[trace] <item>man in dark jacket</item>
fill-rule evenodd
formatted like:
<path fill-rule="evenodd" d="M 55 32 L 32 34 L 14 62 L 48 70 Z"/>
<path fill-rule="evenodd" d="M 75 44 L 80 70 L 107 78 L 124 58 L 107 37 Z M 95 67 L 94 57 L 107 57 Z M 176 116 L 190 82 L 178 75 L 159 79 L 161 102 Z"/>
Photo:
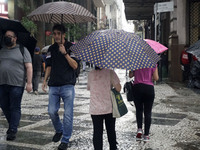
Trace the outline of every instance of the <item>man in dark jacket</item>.
<path fill-rule="evenodd" d="M 59 150 L 66 150 L 72 133 L 73 121 L 73 104 L 75 95 L 74 86 L 76 82 L 76 78 L 75 71 L 76 70 L 78 66 L 77 61 L 69 49 L 72 44 L 65 39 L 65 29 L 63 25 L 55 25 L 53 28 L 53 36 L 55 40 L 55 43 L 49 47 L 46 59 L 46 70 L 44 79 L 42 87 L 43 90 L 46 91 L 48 77 L 50 77 L 48 84 L 49 88 L 49 99 L 48 112 L 55 128 L 56 132 L 52 140 L 52 141 L 57 142 L 62 138 L 61 143 L 58 147 Z M 61 123 L 61 121 L 59 117 L 58 111 L 60 107 L 60 99 L 61 97 L 64 103 L 64 110 L 63 123 Z"/>

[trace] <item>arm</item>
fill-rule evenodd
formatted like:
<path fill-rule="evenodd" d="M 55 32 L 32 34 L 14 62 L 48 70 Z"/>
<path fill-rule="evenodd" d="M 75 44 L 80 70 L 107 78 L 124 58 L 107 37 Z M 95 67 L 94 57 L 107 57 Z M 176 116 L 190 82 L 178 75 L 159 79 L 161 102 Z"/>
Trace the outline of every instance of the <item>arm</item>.
<path fill-rule="evenodd" d="M 33 91 L 32 90 L 32 76 L 33 72 L 32 63 L 25 63 L 27 78 L 26 91 L 29 92 Z"/>
<path fill-rule="evenodd" d="M 159 79 L 158 70 L 157 66 L 156 69 L 153 74 L 153 81 L 158 81 Z"/>
<path fill-rule="evenodd" d="M 72 58 L 70 57 L 65 48 L 63 44 L 60 44 L 59 47 L 60 52 L 64 55 L 67 60 L 69 64 L 74 70 L 77 69 L 78 65 L 76 61 Z"/>
<path fill-rule="evenodd" d="M 74 59 L 69 56 L 69 54 L 66 54 L 65 57 L 67 60 L 69 64 L 74 70 L 77 69 L 78 65 L 77 63 Z"/>
<path fill-rule="evenodd" d="M 134 71 L 129 71 L 129 78 L 132 78 L 134 75 Z"/>
<path fill-rule="evenodd" d="M 45 62 L 42 63 L 43 69 L 44 73 L 45 71 Z"/>
<path fill-rule="evenodd" d="M 117 92 L 120 92 L 121 90 L 121 86 L 120 81 L 117 75 L 114 71 L 112 71 L 110 72 L 111 76 L 110 74 L 111 82 L 111 86 L 113 86 Z"/>
<path fill-rule="evenodd" d="M 42 89 L 44 92 L 48 92 L 46 91 L 47 85 L 47 80 L 50 75 L 51 69 L 51 67 L 49 65 L 46 69 L 44 80 L 42 85 Z"/>
<path fill-rule="evenodd" d="M 116 90 L 116 91 L 120 92 L 121 90 L 121 84 L 119 83 L 115 85 L 113 85 Z"/>

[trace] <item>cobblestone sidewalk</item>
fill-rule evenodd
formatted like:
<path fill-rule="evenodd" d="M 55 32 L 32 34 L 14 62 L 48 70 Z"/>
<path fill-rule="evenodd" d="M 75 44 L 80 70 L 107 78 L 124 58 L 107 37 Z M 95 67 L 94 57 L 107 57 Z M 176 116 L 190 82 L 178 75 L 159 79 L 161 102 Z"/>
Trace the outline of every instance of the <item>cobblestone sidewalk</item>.
<path fill-rule="evenodd" d="M 200 150 L 200 94 L 198 90 L 194 91 L 185 87 L 181 84 L 172 83 L 168 84 L 164 83 L 160 83 L 155 85 L 156 96 L 154 106 L 153 105 L 152 121 L 150 142 L 137 142 L 135 138 L 136 127 L 135 108 L 126 101 L 125 94 L 121 93 L 127 105 L 129 112 L 124 117 L 117 119 L 116 126 L 117 138 L 119 150 Z M 41 90 L 39 95 L 24 93 L 22 104 L 22 115 L 18 134 L 16 140 L 12 142 L 6 141 L 6 132 L 8 125 L 3 115 L 0 116 L 0 150 L 56 150 L 59 143 L 55 143 L 51 142 L 52 137 L 54 134 L 54 129 L 47 113 L 48 95 Z M 92 133 L 93 131 L 91 118 L 88 113 L 89 109 L 89 93 L 86 89 L 87 81 L 87 75 L 88 71 L 80 73 L 79 82 L 75 87 L 76 93 L 74 108 L 74 121 L 73 134 L 70 140 L 69 146 L 69 150 L 93 150 L 92 139 Z M 124 70 L 115 70 L 119 76 L 122 85 L 125 83 L 126 79 Z M 108 143 L 106 134 L 106 130 L 104 133 L 104 150 L 108 150 Z M 63 103 L 59 112 L 61 118 L 63 113 Z"/>

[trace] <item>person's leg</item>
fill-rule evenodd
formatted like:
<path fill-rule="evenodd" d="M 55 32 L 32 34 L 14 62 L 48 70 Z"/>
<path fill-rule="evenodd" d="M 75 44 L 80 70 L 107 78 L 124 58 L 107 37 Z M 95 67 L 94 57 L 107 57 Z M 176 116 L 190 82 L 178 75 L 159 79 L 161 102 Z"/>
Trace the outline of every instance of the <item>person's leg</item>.
<path fill-rule="evenodd" d="M 116 133 L 115 128 L 115 124 L 116 118 L 114 118 L 113 119 L 112 114 L 106 114 L 105 117 L 105 122 L 106 128 L 108 139 L 109 144 L 110 146 L 110 150 L 116 150 L 117 148 Z"/>
<path fill-rule="evenodd" d="M 86 66 L 86 62 L 84 61 L 82 61 L 83 72 L 84 71 L 85 71 Z"/>
<path fill-rule="evenodd" d="M 144 135 L 149 135 L 150 126 L 151 124 L 151 120 L 152 108 L 154 100 L 155 95 L 154 91 L 154 87 L 152 86 L 147 85 L 147 88 L 143 89 L 148 93 L 145 95 L 144 106 L 144 118 L 145 126 Z"/>
<path fill-rule="evenodd" d="M 63 137 L 61 141 L 61 142 L 66 143 L 68 143 L 72 133 L 73 125 L 73 108 L 75 93 L 74 86 L 72 85 L 64 85 L 66 86 L 62 86 L 60 90 L 60 94 L 62 99 L 64 103 L 64 107 L 63 122 Z"/>
<path fill-rule="evenodd" d="M 140 90 L 141 86 L 139 85 L 134 85 L 133 88 L 134 102 L 136 110 L 136 117 L 137 125 L 138 129 L 142 129 L 143 113 L 143 103 L 141 94 Z"/>
<path fill-rule="evenodd" d="M 17 128 L 19 124 L 21 116 L 21 102 L 24 90 L 24 87 L 12 86 L 10 86 L 9 98 L 10 102 L 10 114 L 9 129 L 10 129 L 16 133 L 17 132 Z"/>
<path fill-rule="evenodd" d="M 102 150 L 103 148 L 103 115 L 91 115 L 92 120 L 93 124 L 93 140 L 94 150 Z"/>
<path fill-rule="evenodd" d="M 38 91 L 39 81 L 40 83 L 41 72 L 38 72 L 35 78 L 35 87 L 34 91 Z"/>
<path fill-rule="evenodd" d="M 0 85 L 0 102 L 1 108 L 9 124 L 10 120 L 10 110 L 9 105 L 10 107 L 9 100 L 9 93 L 8 92 L 9 90 L 7 85 Z"/>
<path fill-rule="evenodd" d="M 35 85 L 36 79 L 35 81 L 36 77 L 36 73 L 33 69 L 33 72 L 32 82 L 33 90 L 34 93 L 35 89 Z"/>
<path fill-rule="evenodd" d="M 58 111 L 60 107 L 60 100 L 59 91 L 60 87 L 51 87 L 50 85 L 49 90 L 49 97 L 48 112 L 54 126 L 54 128 L 56 131 L 56 133 L 62 133 L 63 131 L 62 122 L 61 124 L 60 118 L 58 112 Z"/>

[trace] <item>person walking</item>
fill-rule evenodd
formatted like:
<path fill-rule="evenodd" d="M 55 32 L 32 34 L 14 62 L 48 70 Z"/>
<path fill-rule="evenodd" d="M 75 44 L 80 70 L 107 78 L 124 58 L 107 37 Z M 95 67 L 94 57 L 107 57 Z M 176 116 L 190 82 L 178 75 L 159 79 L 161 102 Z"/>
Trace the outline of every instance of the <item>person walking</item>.
<path fill-rule="evenodd" d="M 24 51 L 22 55 L 22 53 L 20 49 L 20 45 L 16 44 L 17 38 L 15 31 L 7 30 L 4 35 L 4 44 L 1 50 L 0 51 L 0 105 L 9 125 L 6 134 L 7 132 L 7 137 L 6 139 L 10 141 L 15 140 L 18 126 L 20 121 L 21 115 L 21 104 L 23 93 L 25 88 L 28 93 L 32 90 L 32 63 L 31 56 L 28 50 L 24 47 L 23 48 Z M 25 79 L 25 75 L 28 77 L 26 78 Z M 26 84 L 26 79 L 27 79 L 27 83 Z"/>
<path fill-rule="evenodd" d="M 151 118 L 152 108 L 155 96 L 153 81 L 157 81 L 159 79 L 157 66 L 154 68 L 146 68 L 133 71 L 130 71 L 129 73 L 129 77 L 131 78 L 134 76 L 133 90 L 134 102 L 136 108 L 136 112 L 137 128 L 138 128 L 137 131 L 136 140 L 141 140 L 148 141 L 150 140 L 149 136 L 149 132 L 151 124 Z M 144 135 L 143 132 L 142 126 L 143 122 L 143 112 L 144 114 Z"/>
<path fill-rule="evenodd" d="M 190 71 L 190 67 L 192 59 L 192 55 L 186 52 L 186 51 L 189 47 L 189 45 L 185 45 L 184 48 L 184 49 L 181 53 L 180 59 L 182 72 L 183 72 L 183 81 L 185 81 L 189 79 Z"/>
<path fill-rule="evenodd" d="M 121 86 L 120 81 L 117 75 L 113 70 L 107 69 L 101 69 L 96 66 L 95 65 L 95 70 L 92 70 L 88 75 L 87 91 L 88 90 L 90 90 L 90 112 L 93 124 L 93 141 L 94 149 L 97 150 L 102 150 L 103 148 L 103 122 L 105 119 L 105 123 L 108 139 L 108 141 L 110 146 L 110 150 L 116 150 L 117 148 L 116 136 L 115 127 L 115 123 L 116 119 L 112 117 L 112 110 L 111 91 L 111 87 L 114 87 L 119 93 L 121 89 Z"/>
<path fill-rule="evenodd" d="M 40 54 L 40 48 L 38 47 L 36 47 L 34 52 L 33 61 L 33 81 L 32 79 L 33 87 L 33 93 L 36 95 L 40 94 L 38 92 L 38 87 L 40 80 L 42 68 L 43 68 L 45 72 L 45 64 L 41 55 Z"/>
<path fill-rule="evenodd" d="M 47 83 L 48 77 L 50 77 L 48 82 L 49 90 L 49 97 L 48 112 L 49 114 L 56 132 L 52 140 L 54 142 L 58 142 L 62 138 L 60 145 L 58 147 L 59 150 L 66 150 L 72 133 L 73 121 L 73 106 L 75 94 L 74 86 L 76 82 L 75 70 L 78 66 L 77 61 L 73 54 L 69 49 L 72 44 L 65 39 L 65 28 L 63 25 L 55 24 L 52 29 L 53 33 L 53 36 L 55 43 L 49 47 L 47 54 L 46 61 L 47 66 L 46 67 L 45 77 L 43 83 L 42 88 L 46 93 Z M 62 98 L 64 105 L 63 123 L 62 124 L 59 116 L 58 111 L 60 107 L 60 99 Z"/>

